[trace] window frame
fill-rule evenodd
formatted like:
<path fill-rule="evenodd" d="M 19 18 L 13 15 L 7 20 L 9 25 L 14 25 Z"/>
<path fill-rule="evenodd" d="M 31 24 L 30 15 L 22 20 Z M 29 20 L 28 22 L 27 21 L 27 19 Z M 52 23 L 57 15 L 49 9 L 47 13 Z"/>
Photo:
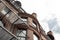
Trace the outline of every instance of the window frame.
<path fill-rule="evenodd" d="M 5 15 L 7 15 L 11 10 L 7 7 L 5 6 L 0 12 Z M 8 11 L 7 12 L 7 10 L 8 10 Z"/>
<path fill-rule="evenodd" d="M 26 31 L 26 33 L 25 37 L 24 36 L 20 36 L 20 38 L 24 38 L 26 39 L 24 40 L 27 40 L 27 30 L 25 29 L 21 29 L 17 28 L 16 35 L 18 38 L 17 33 L 17 31 L 20 30 Z"/>

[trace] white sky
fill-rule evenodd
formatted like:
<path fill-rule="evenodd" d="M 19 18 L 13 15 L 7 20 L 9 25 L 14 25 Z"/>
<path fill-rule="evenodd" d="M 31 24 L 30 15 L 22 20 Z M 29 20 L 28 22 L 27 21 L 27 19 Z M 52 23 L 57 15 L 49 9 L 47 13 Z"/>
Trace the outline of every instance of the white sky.
<path fill-rule="evenodd" d="M 55 16 L 57 19 L 58 25 L 60 25 L 60 14 L 59 16 L 60 10 L 60 0 L 19 0 L 22 4 L 22 9 L 23 7 L 25 11 L 31 14 L 34 12 L 37 13 L 37 18 L 39 22 L 45 31 L 48 32 L 50 30 L 52 29 L 49 29 L 48 25 L 46 21 L 50 20 L 48 19 L 53 19 Z M 54 33 L 54 37 L 55 35 L 56 40 L 60 40 L 60 34 L 58 34 Z"/>

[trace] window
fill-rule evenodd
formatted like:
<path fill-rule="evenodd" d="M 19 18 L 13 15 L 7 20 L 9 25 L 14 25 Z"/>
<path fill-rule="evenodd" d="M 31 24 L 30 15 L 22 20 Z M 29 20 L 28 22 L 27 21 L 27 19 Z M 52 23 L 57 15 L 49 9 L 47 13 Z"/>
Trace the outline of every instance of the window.
<path fill-rule="evenodd" d="M 27 21 L 27 19 L 25 18 L 20 18 L 22 19 L 20 20 Z"/>
<path fill-rule="evenodd" d="M 0 22 L 0 26 L 3 26 L 3 24 L 1 20 Z"/>
<path fill-rule="evenodd" d="M 35 27 L 36 29 L 36 25 L 33 21 L 32 23 L 33 27 Z"/>
<path fill-rule="evenodd" d="M 22 8 L 21 7 L 21 2 L 18 1 L 14 1 L 13 5 L 18 9 Z"/>
<path fill-rule="evenodd" d="M 5 6 L 1 12 L 3 14 L 9 19 L 11 23 L 12 23 L 18 19 L 19 18 L 15 15 L 17 14 L 15 14 L 8 8 L 6 7 Z"/>
<path fill-rule="evenodd" d="M 4 7 L 1 12 L 2 13 L 5 15 L 6 14 L 11 10 L 6 7 Z"/>
<path fill-rule="evenodd" d="M 17 32 L 17 36 L 19 40 L 26 40 L 26 30 L 18 30 Z"/>
<path fill-rule="evenodd" d="M 10 31 L 8 32 L 6 28 L 4 26 L 1 20 L 0 22 L 0 40 L 18 40 L 15 38 L 16 37 L 12 35 Z M 9 34 L 9 32 L 10 32 L 10 33 Z"/>
<path fill-rule="evenodd" d="M 18 18 L 11 10 L 6 16 L 10 21 L 11 23 L 15 22 Z"/>
<path fill-rule="evenodd" d="M 27 19 L 25 18 L 20 18 L 22 19 L 18 19 L 14 24 L 25 23 L 27 24 Z"/>
<path fill-rule="evenodd" d="M 38 38 L 34 33 L 33 36 L 34 40 L 38 40 Z"/>

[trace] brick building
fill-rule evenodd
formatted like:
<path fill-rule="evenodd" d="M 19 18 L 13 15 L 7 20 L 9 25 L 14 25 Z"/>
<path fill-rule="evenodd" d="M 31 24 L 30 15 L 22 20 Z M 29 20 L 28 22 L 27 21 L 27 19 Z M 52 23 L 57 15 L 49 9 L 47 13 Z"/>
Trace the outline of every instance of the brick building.
<path fill-rule="evenodd" d="M 36 13 L 29 14 L 21 7 L 21 3 L 19 1 L 11 0 L 0 0 L 0 40 L 51 40 L 46 34 L 45 32 L 39 23 L 37 19 L 37 17 Z"/>

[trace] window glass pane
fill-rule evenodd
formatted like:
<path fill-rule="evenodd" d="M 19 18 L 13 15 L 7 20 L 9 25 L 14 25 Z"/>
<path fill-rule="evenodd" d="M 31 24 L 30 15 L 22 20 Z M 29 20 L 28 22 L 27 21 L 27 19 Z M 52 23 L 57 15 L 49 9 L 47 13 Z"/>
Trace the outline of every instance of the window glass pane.
<path fill-rule="evenodd" d="M 25 23 L 27 24 L 27 19 L 22 18 L 18 20 L 13 24 Z"/>
<path fill-rule="evenodd" d="M 26 30 L 25 30 L 23 32 L 26 36 Z"/>
<path fill-rule="evenodd" d="M 21 2 L 18 1 L 14 1 L 13 5 L 18 9 L 22 8 L 21 7 Z"/>
<path fill-rule="evenodd" d="M 11 23 L 15 22 L 18 18 L 11 10 L 6 16 L 10 21 Z"/>
<path fill-rule="evenodd" d="M 17 34 L 18 39 L 23 40 L 27 39 L 26 38 L 26 30 L 19 30 L 18 29 Z"/>
<path fill-rule="evenodd" d="M 21 38 L 21 40 L 25 40 L 25 38 Z"/>
<path fill-rule="evenodd" d="M 34 25 L 32 26 L 36 28 L 36 24 L 35 23 L 31 23 Z"/>
<path fill-rule="evenodd" d="M 6 29 L 3 24 L 1 20 L 0 23 L 0 40 L 18 40 L 16 38 L 7 31 L 6 30 Z"/>
<path fill-rule="evenodd" d="M 26 40 L 26 38 L 24 38 L 18 37 L 19 40 Z"/>
<path fill-rule="evenodd" d="M 25 34 L 21 32 L 18 36 L 24 36 L 25 38 Z"/>
<path fill-rule="evenodd" d="M 26 31 L 24 30 L 18 30 L 17 36 L 21 36 L 26 37 Z"/>
<path fill-rule="evenodd" d="M 28 20 L 24 18 L 20 18 L 22 19 L 21 20 L 26 21 Z"/>
<path fill-rule="evenodd" d="M 38 38 L 34 33 L 33 38 L 34 36 L 34 40 L 38 40 Z"/>
<path fill-rule="evenodd" d="M 6 14 L 11 10 L 6 7 L 4 7 L 1 12 L 2 13 L 5 15 Z"/>
<path fill-rule="evenodd" d="M 3 24 L 1 20 L 0 22 L 0 26 L 3 26 Z"/>

